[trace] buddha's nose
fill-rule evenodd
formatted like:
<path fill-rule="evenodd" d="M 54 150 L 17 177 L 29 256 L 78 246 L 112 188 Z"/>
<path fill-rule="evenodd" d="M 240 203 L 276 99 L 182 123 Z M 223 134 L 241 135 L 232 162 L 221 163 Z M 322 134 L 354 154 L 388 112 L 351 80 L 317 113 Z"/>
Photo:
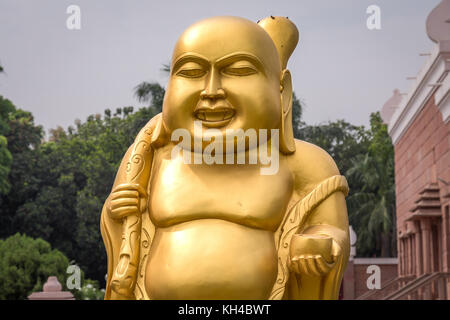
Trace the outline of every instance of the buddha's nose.
<path fill-rule="evenodd" d="M 205 88 L 200 94 L 200 98 L 203 99 L 224 99 L 226 98 L 226 94 L 221 85 L 220 75 L 218 71 L 213 69 L 210 74 L 207 80 Z"/>

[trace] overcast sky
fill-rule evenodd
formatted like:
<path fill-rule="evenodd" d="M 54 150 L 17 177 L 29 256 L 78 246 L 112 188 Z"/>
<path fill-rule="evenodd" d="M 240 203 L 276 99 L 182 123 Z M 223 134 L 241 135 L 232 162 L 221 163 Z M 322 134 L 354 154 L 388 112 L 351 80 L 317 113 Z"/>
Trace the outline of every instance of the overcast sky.
<path fill-rule="evenodd" d="M 133 88 L 142 81 L 157 81 L 166 86 L 168 78 L 160 68 L 169 62 L 176 39 L 189 25 L 203 18 L 219 15 L 231 15 L 244 17 L 254 21 L 270 15 L 288 16 L 300 30 L 300 42 L 288 65 L 293 77 L 294 90 L 305 106 L 304 120 L 312 125 L 329 120 L 344 119 L 352 123 L 367 125 L 370 112 L 378 111 L 396 87 L 405 93 L 409 86 L 408 76 L 416 75 L 426 58 L 418 55 L 423 52 L 429 52 L 434 45 L 425 33 L 426 16 L 441 1 L 437 0 L 304 0 L 253 1 L 241 0 L 212 1 L 138 0 L 129 1 L 95 0 L 28 0 L 0 0 L 0 63 L 7 73 L 0 76 L 0 94 L 9 99 L 18 107 L 33 112 L 37 124 L 43 125 L 46 131 L 59 125 L 66 128 L 77 119 L 85 120 L 88 115 L 123 106 L 141 106 L 133 95 Z M 75 4 L 81 8 L 81 30 L 70 30 L 66 28 L 67 6 Z M 368 30 L 366 8 L 373 3 L 381 8 L 381 30 Z"/>

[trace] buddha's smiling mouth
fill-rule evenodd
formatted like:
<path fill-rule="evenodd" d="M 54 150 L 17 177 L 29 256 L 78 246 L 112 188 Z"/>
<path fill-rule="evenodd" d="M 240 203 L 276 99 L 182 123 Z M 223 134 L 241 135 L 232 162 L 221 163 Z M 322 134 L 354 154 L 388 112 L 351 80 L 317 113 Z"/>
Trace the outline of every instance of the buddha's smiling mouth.
<path fill-rule="evenodd" d="M 225 107 L 220 107 L 210 108 L 200 107 L 195 110 L 194 115 L 196 119 L 202 121 L 202 124 L 208 127 L 219 127 L 224 126 L 231 121 L 235 114 L 235 110 L 233 108 Z"/>

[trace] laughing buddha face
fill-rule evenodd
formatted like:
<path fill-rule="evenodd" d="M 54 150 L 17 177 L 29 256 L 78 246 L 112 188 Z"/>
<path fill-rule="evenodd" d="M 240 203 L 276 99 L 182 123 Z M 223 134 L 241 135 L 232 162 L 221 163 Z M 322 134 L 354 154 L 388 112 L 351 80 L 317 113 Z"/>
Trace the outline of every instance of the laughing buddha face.
<path fill-rule="evenodd" d="M 280 128 L 281 111 L 280 104 L 280 82 L 281 66 L 277 50 L 271 38 L 259 25 L 246 19 L 235 17 L 215 17 L 198 22 L 186 30 L 179 39 L 174 50 L 169 81 L 163 104 L 163 121 L 166 128 L 170 133 L 179 128 L 187 129 L 191 136 L 194 137 L 194 121 L 200 121 L 203 131 L 212 128 L 219 129 L 225 139 L 227 129 L 255 130 Z"/>

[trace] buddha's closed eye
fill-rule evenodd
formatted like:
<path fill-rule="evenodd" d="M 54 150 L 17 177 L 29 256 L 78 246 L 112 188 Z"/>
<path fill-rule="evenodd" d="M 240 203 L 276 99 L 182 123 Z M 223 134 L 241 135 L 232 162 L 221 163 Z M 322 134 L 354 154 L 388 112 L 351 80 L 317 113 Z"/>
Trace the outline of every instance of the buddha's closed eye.
<path fill-rule="evenodd" d="M 222 73 L 226 75 L 237 76 L 247 76 L 252 75 L 257 73 L 257 69 L 250 62 L 246 61 L 238 61 L 229 65 L 222 69 Z"/>
<path fill-rule="evenodd" d="M 226 66 L 221 69 L 221 73 L 224 75 L 233 76 L 247 76 L 255 74 L 258 72 L 256 67 L 252 63 L 243 60 L 232 63 Z M 176 73 L 177 76 L 188 78 L 200 78 L 207 74 L 208 71 L 200 64 L 192 61 L 186 63 L 182 65 Z"/>
<path fill-rule="evenodd" d="M 207 72 L 202 65 L 199 64 L 194 62 L 187 62 L 181 67 L 180 68 L 176 74 L 176 75 L 188 78 L 199 78 L 204 76 Z"/>

